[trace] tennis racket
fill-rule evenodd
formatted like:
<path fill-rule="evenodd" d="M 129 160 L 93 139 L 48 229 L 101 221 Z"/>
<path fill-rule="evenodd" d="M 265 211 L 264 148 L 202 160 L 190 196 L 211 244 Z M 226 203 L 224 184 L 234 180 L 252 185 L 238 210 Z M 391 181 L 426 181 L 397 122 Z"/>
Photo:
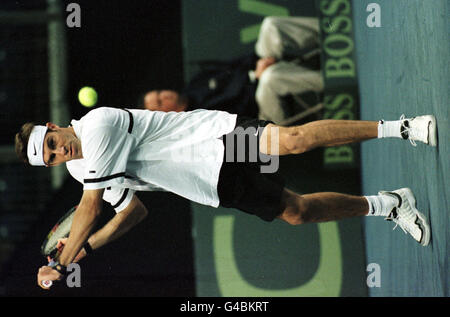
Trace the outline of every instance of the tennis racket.
<path fill-rule="evenodd" d="M 59 258 L 60 252 L 57 248 L 58 240 L 60 239 L 67 238 L 69 235 L 74 215 L 76 210 L 78 206 L 74 206 L 67 211 L 58 221 L 53 227 L 48 234 L 43 242 L 41 246 L 41 254 L 46 258 L 50 256 L 51 260 L 47 265 L 53 267 L 56 263 L 57 259 Z M 45 287 L 50 287 L 53 283 L 49 280 L 45 280 L 40 283 Z"/>

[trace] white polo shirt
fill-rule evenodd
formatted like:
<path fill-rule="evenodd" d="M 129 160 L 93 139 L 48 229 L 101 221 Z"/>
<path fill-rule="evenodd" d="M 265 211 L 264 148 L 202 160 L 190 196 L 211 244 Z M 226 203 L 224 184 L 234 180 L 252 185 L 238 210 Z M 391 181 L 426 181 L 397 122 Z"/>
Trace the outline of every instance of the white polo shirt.
<path fill-rule="evenodd" d="M 103 199 L 111 204 L 118 213 L 129 204 L 135 191 L 169 191 L 195 202 L 215 207 L 219 205 L 217 185 L 224 152 L 223 142 L 219 138 L 225 134 L 232 132 L 236 123 L 236 115 L 221 111 L 199 110 L 184 112 L 166 112 L 131 109 L 122 109 L 103 107 L 91 111 L 79 120 L 71 120 L 76 136 L 81 140 L 83 159 L 67 161 L 66 165 L 71 175 L 81 183 L 84 190 L 105 188 Z"/>

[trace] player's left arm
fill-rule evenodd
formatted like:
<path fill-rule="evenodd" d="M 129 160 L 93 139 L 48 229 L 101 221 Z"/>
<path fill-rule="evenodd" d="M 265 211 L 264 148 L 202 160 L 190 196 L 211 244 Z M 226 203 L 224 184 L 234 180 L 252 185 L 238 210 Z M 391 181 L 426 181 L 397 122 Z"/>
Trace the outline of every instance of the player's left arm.
<path fill-rule="evenodd" d="M 90 237 L 88 241 L 93 249 L 96 249 L 118 238 L 127 232 L 133 227 L 143 220 L 147 216 L 148 212 L 145 206 L 139 199 L 135 194 L 126 208 L 119 212 L 102 228 Z"/>
<path fill-rule="evenodd" d="M 93 250 L 97 249 L 119 238 L 143 220 L 148 215 L 148 211 L 145 206 L 135 194 L 133 196 L 129 204 L 123 210 L 119 212 L 100 229 L 89 237 L 88 242 Z M 80 260 L 87 255 L 83 248 L 78 256 L 77 255 L 76 261 Z"/>
<path fill-rule="evenodd" d="M 93 230 L 102 211 L 102 198 L 104 189 L 97 189 L 93 190 L 84 190 L 83 195 L 74 216 L 69 237 L 59 258 L 59 263 L 65 266 L 69 265 L 74 259 L 87 240 L 92 230 Z"/>

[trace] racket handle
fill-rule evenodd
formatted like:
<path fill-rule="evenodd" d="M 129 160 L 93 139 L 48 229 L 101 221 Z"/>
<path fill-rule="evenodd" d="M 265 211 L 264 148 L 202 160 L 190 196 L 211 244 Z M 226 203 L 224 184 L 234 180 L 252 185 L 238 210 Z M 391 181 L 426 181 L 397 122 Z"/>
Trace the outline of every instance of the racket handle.
<path fill-rule="evenodd" d="M 51 287 L 53 283 L 52 281 L 48 280 L 43 280 L 41 283 L 41 285 L 47 288 Z"/>
<path fill-rule="evenodd" d="M 41 285 L 47 288 L 51 287 L 53 283 L 51 280 L 43 280 L 41 283 Z M 56 263 L 54 259 L 50 259 L 52 260 L 49 262 L 47 266 L 54 267 Z M 58 254 L 57 254 L 58 256 L 60 255 Z M 55 257 L 56 259 L 56 256 Z"/>

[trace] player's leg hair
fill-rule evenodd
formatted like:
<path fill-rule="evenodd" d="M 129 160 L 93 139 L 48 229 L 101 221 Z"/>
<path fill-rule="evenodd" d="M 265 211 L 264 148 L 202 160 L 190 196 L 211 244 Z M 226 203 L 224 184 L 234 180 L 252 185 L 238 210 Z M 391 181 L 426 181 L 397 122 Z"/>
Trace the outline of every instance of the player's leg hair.
<path fill-rule="evenodd" d="M 287 127 L 280 126 L 273 124 L 268 124 L 263 130 L 260 141 L 260 151 L 265 154 L 279 155 L 298 154 L 306 152 L 318 147 L 327 147 L 340 145 L 350 143 L 359 142 L 370 139 L 377 138 L 378 134 L 378 121 L 340 120 L 319 120 L 297 126 Z M 278 147 L 273 143 L 278 142 Z"/>
<path fill-rule="evenodd" d="M 344 218 L 367 215 L 369 208 L 367 200 L 362 196 L 357 196 L 331 192 L 326 192 L 300 195 L 290 190 L 285 188 L 282 197 L 282 213 L 276 217 L 292 225 L 297 225 L 307 223 L 332 221 L 339 220 Z"/>

